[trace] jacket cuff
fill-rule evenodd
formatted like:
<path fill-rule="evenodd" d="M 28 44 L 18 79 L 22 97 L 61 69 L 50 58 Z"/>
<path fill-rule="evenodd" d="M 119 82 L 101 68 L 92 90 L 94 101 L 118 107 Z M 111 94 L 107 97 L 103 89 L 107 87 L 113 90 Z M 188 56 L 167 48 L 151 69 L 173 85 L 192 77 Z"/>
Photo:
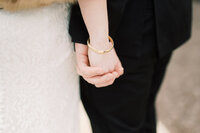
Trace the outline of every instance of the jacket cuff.
<path fill-rule="evenodd" d="M 78 5 L 73 5 L 72 7 L 70 20 L 69 25 L 69 34 L 71 35 L 72 41 L 72 42 L 76 43 L 87 44 L 87 39 L 88 41 L 89 36 L 88 32 L 82 17 L 80 9 Z"/>
<path fill-rule="evenodd" d="M 78 43 L 82 44 L 87 45 L 87 43 L 88 37 L 79 36 L 81 37 L 77 36 L 72 36 L 72 42 L 77 43 Z"/>

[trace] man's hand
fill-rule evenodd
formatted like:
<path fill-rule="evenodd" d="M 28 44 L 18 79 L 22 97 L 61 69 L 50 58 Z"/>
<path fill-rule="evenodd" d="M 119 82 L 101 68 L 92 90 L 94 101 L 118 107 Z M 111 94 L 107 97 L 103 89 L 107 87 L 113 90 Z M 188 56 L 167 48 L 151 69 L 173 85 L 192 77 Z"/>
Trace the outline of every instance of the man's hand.
<path fill-rule="evenodd" d="M 117 77 L 118 79 L 118 77 L 123 74 L 123 69 L 121 65 L 121 63 L 118 58 L 114 57 L 115 56 L 117 56 L 115 52 L 115 54 L 113 53 L 113 59 L 117 59 L 115 64 L 114 69 L 111 70 L 101 66 L 90 66 L 90 62 L 88 58 L 88 46 L 86 45 L 76 43 L 75 45 L 76 49 L 77 68 L 77 70 L 78 74 L 82 76 L 88 83 L 93 84 L 97 87 L 104 87 L 113 84 L 113 83 Z M 99 61 L 102 61 L 102 59 L 105 61 L 104 58 L 106 58 L 106 56 L 103 58 L 102 58 L 99 60 L 98 58 L 92 58 L 96 63 L 96 60 L 99 64 Z M 108 58 L 111 60 L 112 62 L 112 58 Z M 101 62 L 101 63 L 105 63 L 103 62 Z M 112 51 L 114 52 L 116 51 Z M 99 65 L 101 65 L 100 63 Z M 92 57 L 92 54 L 91 55 Z"/>

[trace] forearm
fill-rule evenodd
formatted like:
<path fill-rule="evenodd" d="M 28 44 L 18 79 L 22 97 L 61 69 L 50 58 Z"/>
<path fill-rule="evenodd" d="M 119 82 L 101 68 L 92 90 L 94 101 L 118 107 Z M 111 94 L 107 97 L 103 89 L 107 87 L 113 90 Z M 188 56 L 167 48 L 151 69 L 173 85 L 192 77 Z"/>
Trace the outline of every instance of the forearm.
<path fill-rule="evenodd" d="M 90 37 L 91 44 L 96 46 L 100 46 L 107 45 L 109 32 L 108 29 L 108 23 L 107 6 L 107 0 L 79 0 L 79 3 L 81 10 L 82 15 L 86 26 Z"/>

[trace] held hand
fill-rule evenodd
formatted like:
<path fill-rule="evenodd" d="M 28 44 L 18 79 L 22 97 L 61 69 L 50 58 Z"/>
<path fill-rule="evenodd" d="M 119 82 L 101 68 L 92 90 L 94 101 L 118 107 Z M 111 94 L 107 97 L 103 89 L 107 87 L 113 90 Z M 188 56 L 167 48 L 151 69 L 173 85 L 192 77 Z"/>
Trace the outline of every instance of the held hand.
<path fill-rule="evenodd" d="M 119 59 L 115 51 L 115 49 L 112 49 L 111 51 L 107 53 L 101 54 L 95 52 L 91 49 L 89 47 L 88 54 L 88 55 L 90 66 L 94 67 L 98 67 L 102 68 L 105 72 L 106 73 L 118 72 L 117 73 L 117 77 L 121 76 L 123 73 L 123 68 Z M 107 42 L 107 45 L 95 46 L 98 47 L 100 49 L 109 49 L 112 45 L 111 43 Z"/>
<path fill-rule="evenodd" d="M 104 87 L 110 85 L 114 82 L 115 78 L 118 77 L 119 74 L 117 72 L 107 73 L 102 69 L 103 68 L 89 66 L 88 53 L 88 47 L 85 45 L 76 43 L 75 45 L 76 49 L 77 67 L 77 71 L 79 75 L 80 75 L 88 82 L 95 85 L 97 87 Z M 119 66 L 118 70 L 122 69 Z"/>

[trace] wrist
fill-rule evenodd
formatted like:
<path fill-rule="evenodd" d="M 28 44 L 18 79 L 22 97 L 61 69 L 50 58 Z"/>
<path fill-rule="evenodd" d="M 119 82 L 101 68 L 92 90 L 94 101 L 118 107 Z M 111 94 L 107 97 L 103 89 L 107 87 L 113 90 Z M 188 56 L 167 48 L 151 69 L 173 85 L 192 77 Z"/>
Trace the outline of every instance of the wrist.
<path fill-rule="evenodd" d="M 101 50 L 105 50 L 110 48 L 111 47 L 110 42 L 106 41 L 98 41 L 100 42 L 94 41 L 96 42 L 91 42 L 90 45 L 95 48 Z"/>
<path fill-rule="evenodd" d="M 110 47 L 109 42 L 110 44 L 108 37 L 109 36 L 101 36 L 97 37 L 91 37 L 90 40 L 90 45 L 96 48 L 101 49 L 106 49 Z"/>
<path fill-rule="evenodd" d="M 89 38 L 87 42 L 89 49 L 90 49 L 95 52 L 101 54 L 107 53 L 111 51 L 112 50 L 114 46 L 114 42 L 112 38 L 109 36 L 108 37 L 106 41 L 98 41 L 94 40 L 96 41 L 92 43 L 91 42 Z"/>

